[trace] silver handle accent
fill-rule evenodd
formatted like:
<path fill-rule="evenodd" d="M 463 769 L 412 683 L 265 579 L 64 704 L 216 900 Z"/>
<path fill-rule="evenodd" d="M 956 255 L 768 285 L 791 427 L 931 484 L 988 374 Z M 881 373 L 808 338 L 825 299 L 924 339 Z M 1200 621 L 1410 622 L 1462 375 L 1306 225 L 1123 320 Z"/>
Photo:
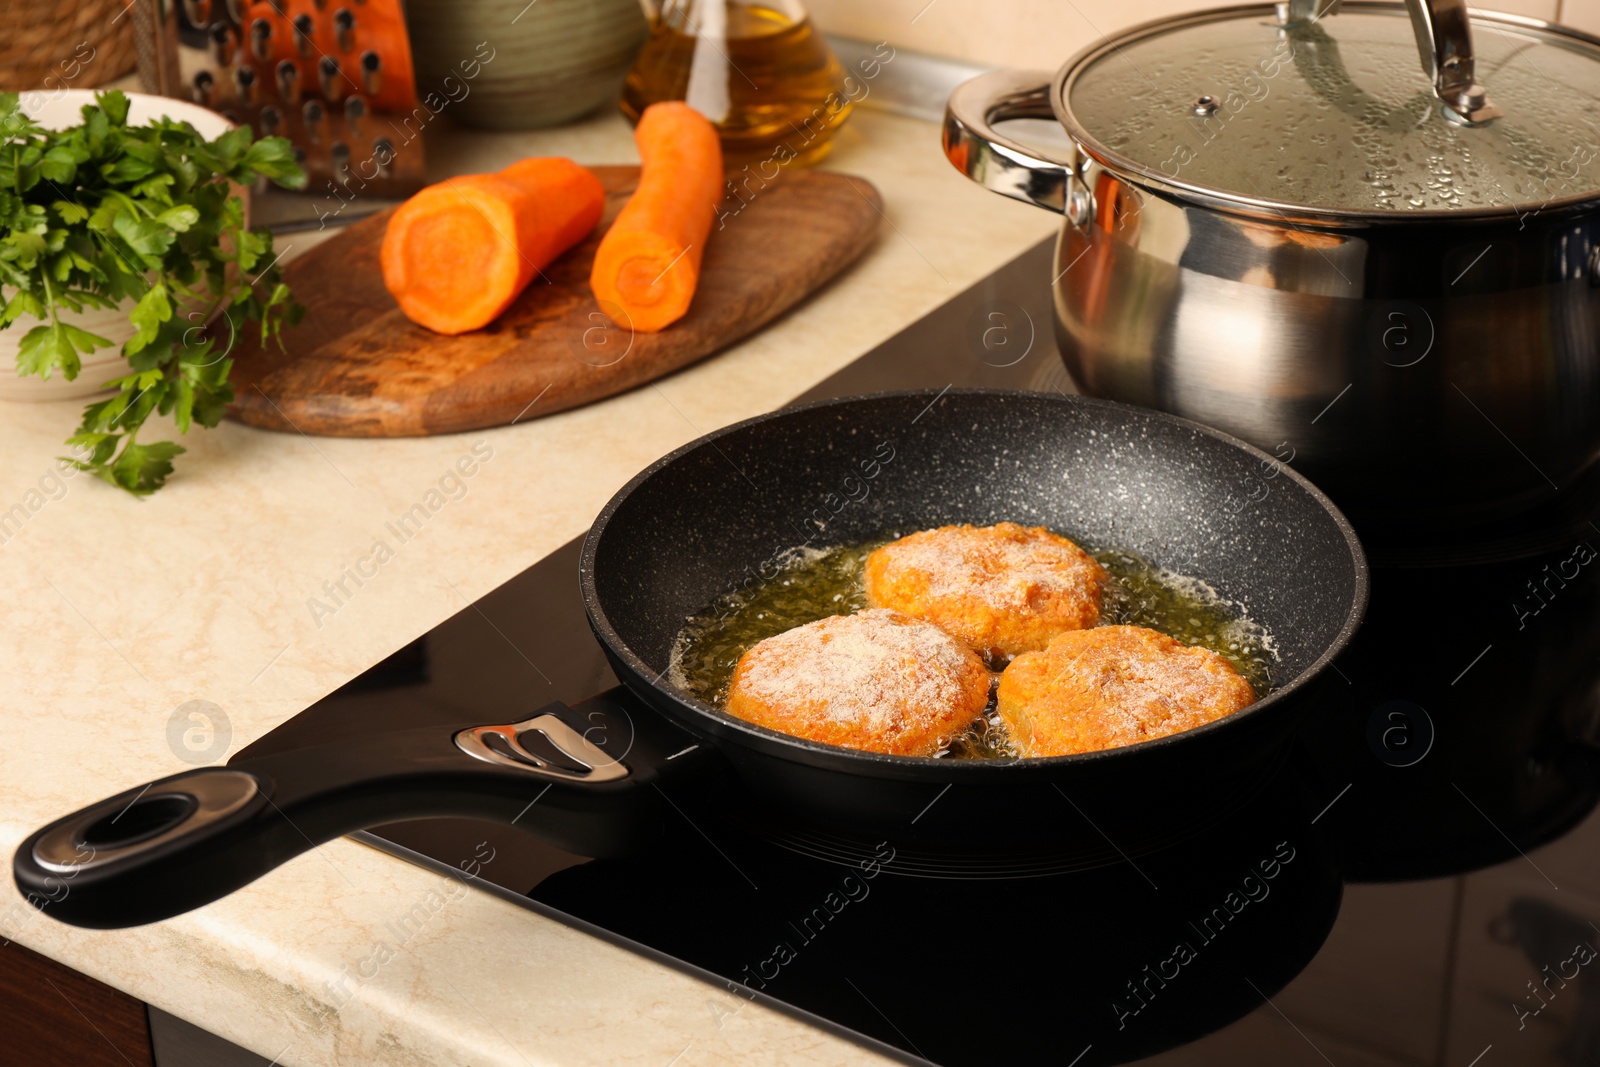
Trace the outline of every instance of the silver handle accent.
<path fill-rule="evenodd" d="M 1453 115 L 1470 125 L 1485 123 L 1501 116 L 1503 112 L 1489 100 L 1486 90 L 1475 82 L 1475 61 L 1466 0 L 1406 0 L 1415 33 L 1420 58 L 1424 71 L 1434 83 L 1436 94 Z"/>
<path fill-rule="evenodd" d="M 1000 70 L 984 74 L 958 85 L 946 107 L 942 143 L 947 157 L 958 170 L 977 183 L 1008 197 L 1066 214 L 1073 225 L 1086 226 L 1093 213 L 1092 197 L 1080 178 L 1081 158 L 1058 160 L 996 131 L 993 123 L 1022 118 L 1055 119 L 1050 100 L 1051 78 L 1047 72 Z"/>
<path fill-rule="evenodd" d="M 1502 110 L 1489 100 L 1486 90 L 1475 82 L 1475 59 L 1466 0 L 1405 0 L 1412 23 L 1422 69 L 1434 86 L 1435 95 L 1446 107 L 1448 116 L 1467 125 L 1480 125 L 1502 116 Z M 1279 22 L 1288 29 L 1313 24 L 1325 17 L 1339 13 L 1343 0 L 1282 0 L 1276 5 Z"/>
<path fill-rule="evenodd" d="M 1279 22 L 1288 27 L 1312 24 L 1326 16 L 1338 13 L 1342 6 L 1343 0 L 1282 0 L 1276 5 Z"/>
<path fill-rule="evenodd" d="M 126 804 L 119 797 L 105 801 L 54 827 L 35 843 L 31 856 L 40 867 L 53 873 L 66 874 L 102 867 L 161 846 L 181 836 L 188 836 L 243 809 L 261 794 L 260 782 L 251 774 L 227 769 L 205 768 L 147 787 Z M 128 829 L 144 823 L 150 826 L 150 832 L 121 839 Z"/>
<path fill-rule="evenodd" d="M 533 775 L 567 781 L 595 783 L 617 780 L 629 776 L 627 766 L 609 756 L 556 715 L 542 714 L 516 724 L 481 726 L 459 732 L 454 739 L 456 746 L 466 754 L 482 761 L 528 772 Z M 531 732 L 541 735 L 564 761 L 552 759 L 551 754 L 529 751 L 520 737 Z"/>

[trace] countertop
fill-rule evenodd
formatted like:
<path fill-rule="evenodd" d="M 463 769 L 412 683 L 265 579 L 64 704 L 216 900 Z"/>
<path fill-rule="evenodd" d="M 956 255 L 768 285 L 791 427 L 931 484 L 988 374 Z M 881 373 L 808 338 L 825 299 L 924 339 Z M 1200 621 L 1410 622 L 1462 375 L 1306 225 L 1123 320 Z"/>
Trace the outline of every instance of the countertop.
<path fill-rule="evenodd" d="M 942 159 L 935 125 L 875 111 L 857 111 L 825 166 L 866 176 L 882 191 L 886 217 L 875 247 L 821 293 L 737 347 L 669 378 L 596 405 L 495 430 L 421 439 L 351 440 L 269 433 L 234 424 L 188 435 L 176 477 L 156 496 L 140 502 L 86 476 L 52 481 L 62 441 L 76 423 L 79 403 L 9 404 L 0 415 L 0 515 L 20 505 L 23 522 L 0 529 L 0 734 L 0 847 L 8 858 L 30 830 L 81 805 L 191 766 L 177 756 L 168 728 L 187 701 L 210 701 L 227 716 L 220 761 L 583 531 L 613 492 L 650 461 L 700 434 L 782 404 L 1053 232 L 1053 217 L 970 185 Z M 537 1065 L 853 1064 L 886 1061 L 840 1038 L 558 923 L 347 839 L 317 849 L 218 903 L 164 923 L 112 933 L 72 929 L 25 905 L 8 876 L 0 892 L 0 933 L 284 1065 L 413 1064 L 530 1067 Z M 446 130 L 428 146 L 435 176 L 492 169 L 526 154 L 564 154 L 590 164 L 636 162 L 626 123 L 607 113 L 559 130 L 495 135 Z M 458 494 L 331 615 L 310 605 L 346 566 L 367 555 L 386 523 L 424 498 L 464 455 L 483 460 Z M 368 964 L 387 924 L 435 891 L 447 900 L 422 931 L 379 967 Z M 278 243 L 303 249 L 315 238 L 289 234 Z"/>

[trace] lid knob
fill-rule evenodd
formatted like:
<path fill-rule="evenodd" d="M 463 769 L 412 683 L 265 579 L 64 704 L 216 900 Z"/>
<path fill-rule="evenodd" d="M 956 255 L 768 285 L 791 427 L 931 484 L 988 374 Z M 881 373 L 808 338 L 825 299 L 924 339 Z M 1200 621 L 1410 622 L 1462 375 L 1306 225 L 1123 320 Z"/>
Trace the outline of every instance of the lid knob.
<path fill-rule="evenodd" d="M 1278 21 L 1286 27 L 1293 27 L 1311 24 L 1328 15 L 1337 14 L 1342 6 L 1342 0 L 1279 0 L 1275 5 Z"/>
<path fill-rule="evenodd" d="M 1423 71 L 1433 83 L 1435 94 L 1447 108 L 1447 116 L 1466 125 L 1478 125 L 1499 117 L 1504 113 L 1488 99 L 1487 90 L 1475 83 L 1475 61 L 1466 0 L 1404 0 L 1412 21 Z M 1323 17 L 1339 13 L 1343 0 L 1281 0 L 1275 6 L 1279 22 L 1287 29 L 1312 25 Z"/>
<path fill-rule="evenodd" d="M 1436 94 L 1445 105 L 1450 115 L 1470 125 L 1484 123 L 1501 116 L 1503 112 L 1488 99 L 1487 90 L 1475 83 L 1475 62 L 1466 0 L 1406 0 L 1413 25 L 1424 72 L 1433 80 Z"/>

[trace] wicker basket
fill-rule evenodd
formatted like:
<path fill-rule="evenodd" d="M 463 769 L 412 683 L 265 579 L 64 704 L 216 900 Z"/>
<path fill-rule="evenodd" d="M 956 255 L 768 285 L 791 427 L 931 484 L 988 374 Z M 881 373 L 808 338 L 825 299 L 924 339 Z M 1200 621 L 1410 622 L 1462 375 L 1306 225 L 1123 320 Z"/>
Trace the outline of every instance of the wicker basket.
<path fill-rule="evenodd" d="M 5 4 L 5 29 L 0 35 L 0 90 L 13 91 L 68 88 L 83 89 L 105 84 L 133 70 L 136 57 L 132 18 L 124 17 L 128 5 L 122 0 L 37 0 L 33 2 L 9 2 Z"/>

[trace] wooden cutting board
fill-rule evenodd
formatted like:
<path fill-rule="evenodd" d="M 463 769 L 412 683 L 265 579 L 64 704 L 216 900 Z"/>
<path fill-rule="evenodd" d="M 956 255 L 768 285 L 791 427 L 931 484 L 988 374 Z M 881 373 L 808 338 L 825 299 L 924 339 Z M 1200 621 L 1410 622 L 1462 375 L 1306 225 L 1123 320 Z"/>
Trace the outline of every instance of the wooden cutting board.
<path fill-rule="evenodd" d="M 284 333 L 283 348 L 240 338 L 234 349 L 235 419 L 261 428 L 336 436 L 409 436 L 455 432 L 522 421 L 591 402 L 641 385 L 710 355 L 776 318 L 855 260 L 873 242 L 882 213 L 879 193 L 863 178 L 813 171 L 786 173 L 740 200 L 729 198 L 706 246 L 700 282 L 689 314 L 658 334 L 635 333 L 614 324 L 599 310 L 587 280 L 598 240 L 638 183 L 638 167 L 595 167 L 607 191 L 607 210 L 598 232 L 551 264 L 498 320 L 481 330 L 453 337 L 437 335 L 406 320 L 384 287 L 378 260 L 388 212 L 360 221 L 287 265 L 285 278 L 308 311 L 301 325 Z"/>

